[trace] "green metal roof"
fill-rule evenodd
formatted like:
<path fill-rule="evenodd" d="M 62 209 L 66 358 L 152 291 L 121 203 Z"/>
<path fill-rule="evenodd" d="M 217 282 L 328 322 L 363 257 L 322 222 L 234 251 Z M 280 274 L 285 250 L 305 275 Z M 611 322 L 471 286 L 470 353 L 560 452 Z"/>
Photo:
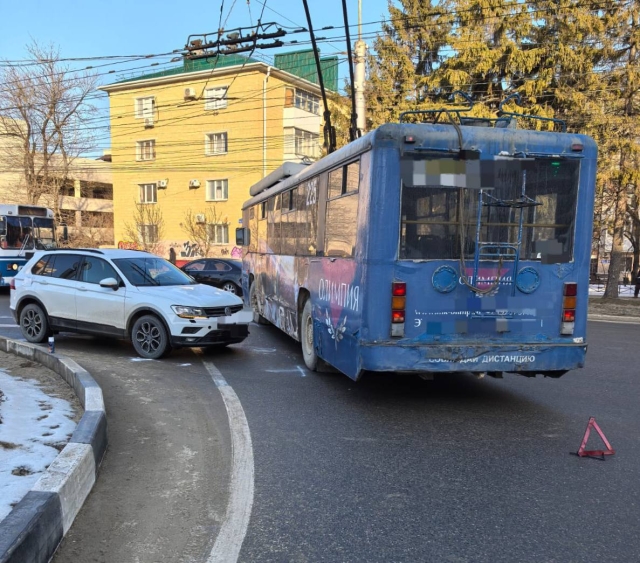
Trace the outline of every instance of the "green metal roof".
<path fill-rule="evenodd" d="M 274 58 L 274 66 L 280 70 L 285 71 L 319 85 L 316 67 L 314 53 L 312 49 L 280 54 L 276 54 Z M 337 91 L 338 75 L 338 56 L 320 58 L 320 63 L 324 84 L 327 89 Z"/>
<path fill-rule="evenodd" d="M 216 56 L 215 57 L 193 60 L 185 59 L 182 66 L 178 66 L 154 73 L 139 76 L 122 80 L 113 84 L 117 84 L 172 76 L 206 70 L 213 70 L 233 66 L 241 66 L 245 64 L 260 62 L 256 59 L 234 54 Z M 319 85 L 313 50 L 305 50 L 274 55 L 274 67 Z M 337 91 L 338 77 L 338 56 L 320 58 L 320 63 L 325 87 L 330 90 Z"/>
<path fill-rule="evenodd" d="M 119 81 L 114 84 L 120 84 L 135 81 L 166 77 L 176 75 L 207 70 L 213 70 L 231 66 L 238 66 L 251 63 L 259 62 L 258 60 L 240 55 L 231 54 L 229 55 L 221 55 L 214 57 L 193 60 L 185 59 L 182 66 L 172 68 L 157 72 L 158 73 L 147 74 Z"/>

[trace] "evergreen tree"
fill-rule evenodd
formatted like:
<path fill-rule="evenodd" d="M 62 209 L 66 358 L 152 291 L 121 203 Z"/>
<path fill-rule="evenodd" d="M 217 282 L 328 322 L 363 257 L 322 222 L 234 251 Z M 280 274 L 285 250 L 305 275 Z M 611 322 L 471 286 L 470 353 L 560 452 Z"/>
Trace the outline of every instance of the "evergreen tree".
<path fill-rule="evenodd" d="M 368 119 L 372 128 L 388 122 L 397 122 L 402 111 L 430 108 L 431 95 L 425 88 L 423 81 L 439 64 L 446 46 L 453 22 L 448 10 L 450 0 L 439 2 L 431 0 L 400 0 L 398 7 L 390 0 L 389 5 L 390 20 L 382 24 L 382 33 L 375 41 L 373 47 L 374 54 L 370 54 L 368 60 L 369 73 L 366 94 Z"/>

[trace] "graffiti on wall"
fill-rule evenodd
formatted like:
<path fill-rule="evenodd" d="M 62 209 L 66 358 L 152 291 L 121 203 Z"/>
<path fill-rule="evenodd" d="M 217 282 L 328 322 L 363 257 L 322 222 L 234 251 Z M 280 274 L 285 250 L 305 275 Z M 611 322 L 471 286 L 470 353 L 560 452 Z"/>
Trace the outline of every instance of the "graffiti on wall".
<path fill-rule="evenodd" d="M 185 241 L 183 244 L 183 249 L 181 252 L 181 257 L 185 257 L 189 258 L 201 256 L 200 246 L 196 243 L 192 243 L 189 241 Z"/>
<path fill-rule="evenodd" d="M 134 242 L 124 241 L 119 241 L 117 247 L 118 245 L 118 249 L 135 250 L 140 250 L 141 248 L 138 243 Z"/>

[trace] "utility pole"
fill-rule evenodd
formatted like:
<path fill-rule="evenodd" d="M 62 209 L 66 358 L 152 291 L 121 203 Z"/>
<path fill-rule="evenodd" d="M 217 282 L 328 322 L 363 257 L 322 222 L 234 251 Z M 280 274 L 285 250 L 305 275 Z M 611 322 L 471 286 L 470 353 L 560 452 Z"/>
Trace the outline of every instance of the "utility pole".
<path fill-rule="evenodd" d="M 362 8 L 361 4 L 362 0 L 358 0 L 358 40 L 355 44 L 355 79 L 353 85 L 355 93 L 355 103 L 357 119 L 356 125 L 358 130 L 361 135 L 365 133 L 366 129 L 366 113 L 364 89 L 365 89 L 365 66 L 367 45 L 362 39 Z"/>

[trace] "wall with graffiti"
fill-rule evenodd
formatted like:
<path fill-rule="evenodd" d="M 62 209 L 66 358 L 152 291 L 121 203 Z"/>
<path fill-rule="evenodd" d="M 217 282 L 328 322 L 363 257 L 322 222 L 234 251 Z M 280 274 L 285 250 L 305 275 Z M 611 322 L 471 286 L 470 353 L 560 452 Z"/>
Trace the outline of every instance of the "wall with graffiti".
<path fill-rule="evenodd" d="M 196 243 L 187 240 L 185 241 L 168 241 L 164 243 L 165 253 L 165 258 L 183 262 L 199 258 L 205 257 L 202 253 L 200 246 Z M 210 248 L 209 257 L 240 259 L 242 258 L 242 249 L 234 245 L 217 245 Z M 136 242 L 120 240 L 117 245 L 119 249 L 124 249 L 141 250 L 142 248 L 140 244 Z"/>

